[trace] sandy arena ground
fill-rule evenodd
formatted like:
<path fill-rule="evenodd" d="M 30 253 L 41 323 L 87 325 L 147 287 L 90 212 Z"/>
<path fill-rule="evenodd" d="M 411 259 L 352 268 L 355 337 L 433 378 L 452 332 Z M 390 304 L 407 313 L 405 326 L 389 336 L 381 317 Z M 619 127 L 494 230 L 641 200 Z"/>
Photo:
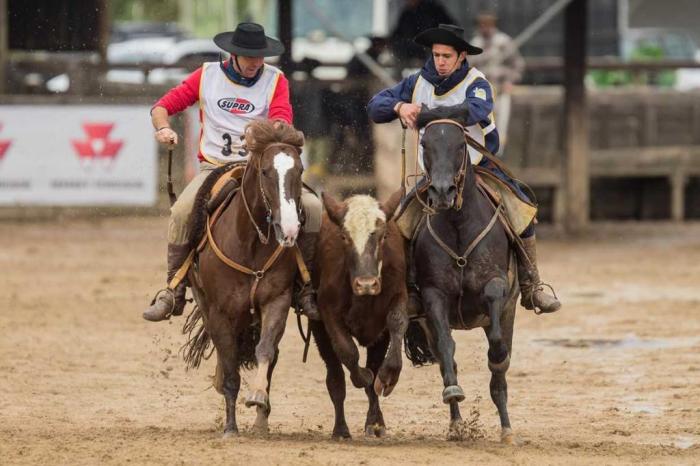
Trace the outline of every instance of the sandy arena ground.
<path fill-rule="evenodd" d="M 256 413 L 239 404 L 239 438 L 221 440 L 223 398 L 210 388 L 211 361 L 199 371 L 186 372 L 177 352 L 183 341 L 181 317 L 159 325 L 142 321 L 141 312 L 164 278 L 165 218 L 123 218 L 106 220 L 0 224 L 2 278 L 0 285 L 0 463 L 5 464 L 518 464 L 700 464 L 700 225 L 615 225 L 573 242 L 549 237 L 540 241 L 541 271 L 557 288 L 566 307 L 558 314 L 538 317 L 520 308 L 516 323 L 513 360 L 508 374 L 511 421 L 523 445 L 516 447 L 500 445 L 497 412 L 489 397 L 485 339 L 482 331 L 455 332 L 461 386 L 468 395 L 461 413 L 478 427 L 475 440 L 447 442 L 448 409 L 441 402 L 442 387 L 438 367 L 414 368 L 405 365 L 398 387 L 382 404 L 390 435 L 384 440 L 363 437 L 365 394 L 352 388 L 345 406 L 354 441 L 331 442 L 332 408 L 324 386 L 325 371 L 314 347 L 306 366 L 301 363 L 302 344 L 292 317 L 281 345 L 281 359 L 273 379 L 271 433 L 263 438 L 249 432 Z"/>

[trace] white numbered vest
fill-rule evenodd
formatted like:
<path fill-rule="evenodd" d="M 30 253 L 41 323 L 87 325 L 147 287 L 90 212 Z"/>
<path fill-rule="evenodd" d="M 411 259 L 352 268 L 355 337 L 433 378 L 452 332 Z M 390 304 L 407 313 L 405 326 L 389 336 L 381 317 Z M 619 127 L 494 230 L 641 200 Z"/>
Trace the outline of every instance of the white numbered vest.
<path fill-rule="evenodd" d="M 463 80 L 448 92 L 440 96 L 436 95 L 432 84 L 420 76 L 417 81 L 412 96 L 412 102 L 419 105 L 424 104 L 431 109 L 436 107 L 457 105 L 464 102 L 467 96 L 466 92 L 469 86 L 478 78 L 486 79 L 484 74 L 472 66 Z M 467 128 L 468 133 L 477 141 L 483 145 L 485 141 L 485 135 L 492 131 L 495 127 L 493 112 L 489 116 L 489 124 L 484 128 L 478 123 L 468 127 Z M 468 151 L 470 157 L 471 163 L 475 165 L 479 163 L 482 157 L 481 153 L 469 146 Z M 418 144 L 418 161 L 422 170 L 424 170 L 422 145 Z M 422 138 L 425 129 L 421 129 L 419 133 L 419 138 Z"/>
<path fill-rule="evenodd" d="M 200 154 L 209 162 L 219 165 L 233 161 L 245 160 L 239 154 L 242 142 L 240 138 L 247 124 L 253 120 L 267 118 L 270 105 L 281 71 L 273 66 L 264 63 L 262 74 L 257 82 L 251 88 L 237 84 L 230 80 L 222 70 L 218 62 L 204 63 L 200 82 L 199 97 L 201 116 Z"/>

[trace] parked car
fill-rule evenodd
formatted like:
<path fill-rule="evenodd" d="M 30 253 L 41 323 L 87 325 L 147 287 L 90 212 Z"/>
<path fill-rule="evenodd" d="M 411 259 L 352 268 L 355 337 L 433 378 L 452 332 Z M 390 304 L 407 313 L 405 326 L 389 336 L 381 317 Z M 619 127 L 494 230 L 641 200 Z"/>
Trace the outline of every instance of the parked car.
<path fill-rule="evenodd" d="M 112 27 L 110 39 L 110 43 L 117 43 L 136 39 L 140 39 L 156 37 L 157 38 L 170 37 L 176 40 L 183 40 L 191 36 L 176 23 L 172 22 L 129 21 L 127 22 L 116 22 Z"/>

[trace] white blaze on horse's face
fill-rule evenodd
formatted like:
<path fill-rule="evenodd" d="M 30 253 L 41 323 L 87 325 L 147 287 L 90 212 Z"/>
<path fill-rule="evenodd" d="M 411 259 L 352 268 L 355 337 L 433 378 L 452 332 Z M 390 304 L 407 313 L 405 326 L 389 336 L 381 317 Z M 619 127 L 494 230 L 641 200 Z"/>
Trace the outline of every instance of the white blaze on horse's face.
<path fill-rule="evenodd" d="M 295 161 L 293 157 L 283 152 L 279 152 L 274 158 L 273 164 L 278 176 L 278 181 L 280 209 L 280 226 L 284 239 L 282 245 L 286 247 L 290 247 L 294 245 L 299 232 L 300 224 L 296 202 L 294 198 L 287 199 L 287 194 L 285 188 L 287 174 L 295 166 Z"/>

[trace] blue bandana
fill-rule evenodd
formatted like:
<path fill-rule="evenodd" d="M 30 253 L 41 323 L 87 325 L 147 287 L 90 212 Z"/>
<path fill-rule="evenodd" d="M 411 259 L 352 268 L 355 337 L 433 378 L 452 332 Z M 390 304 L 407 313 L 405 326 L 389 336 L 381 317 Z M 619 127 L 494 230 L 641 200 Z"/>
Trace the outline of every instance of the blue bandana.
<path fill-rule="evenodd" d="M 222 70 L 230 80 L 237 84 L 247 87 L 252 87 L 259 79 L 262 73 L 264 66 L 259 69 L 255 76 L 251 78 L 247 78 L 238 73 L 235 69 L 233 62 L 233 57 L 230 57 L 228 61 L 226 62 L 220 60 L 220 66 Z"/>
<path fill-rule="evenodd" d="M 460 67 L 447 77 L 440 77 L 436 69 L 432 55 L 426 62 L 421 71 L 421 76 L 433 85 L 435 90 L 435 94 L 439 96 L 443 95 L 449 91 L 462 81 L 466 76 L 470 68 L 466 58 Z"/>

